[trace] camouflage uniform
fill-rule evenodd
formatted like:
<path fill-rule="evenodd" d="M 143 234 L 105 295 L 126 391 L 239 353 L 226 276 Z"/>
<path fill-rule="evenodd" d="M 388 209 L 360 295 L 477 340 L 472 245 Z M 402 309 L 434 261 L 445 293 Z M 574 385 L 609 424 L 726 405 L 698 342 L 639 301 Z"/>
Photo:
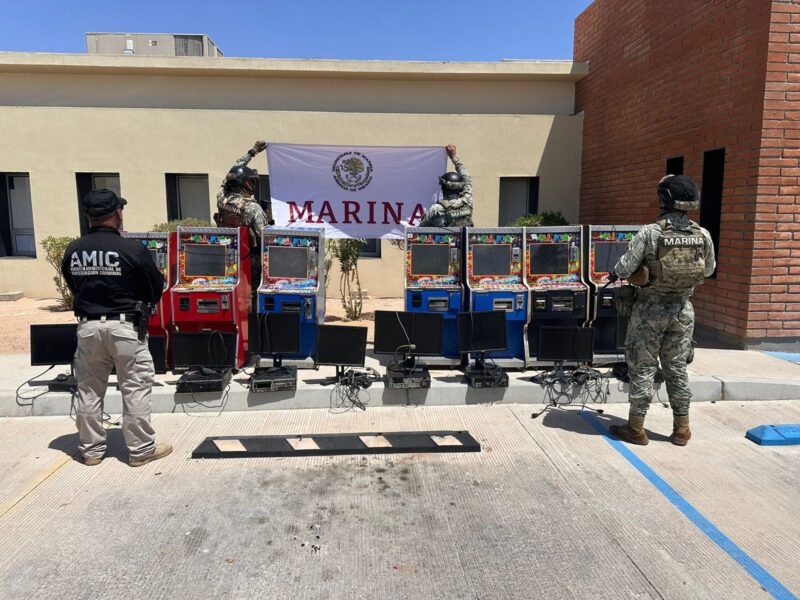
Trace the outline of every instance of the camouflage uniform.
<path fill-rule="evenodd" d="M 267 220 L 263 210 L 255 198 L 251 196 L 244 196 L 239 191 L 226 190 L 226 180 L 223 181 L 217 194 L 217 205 L 219 216 L 218 226 L 223 227 L 237 227 L 241 226 L 248 227 L 250 231 L 250 240 L 251 248 L 260 248 L 261 238 L 263 229 L 267 224 Z M 233 166 L 246 166 L 256 154 L 251 150 L 236 161 Z"/>
<path fill-rule="evenodd" d="M 426 212 L 419 224 L 420 227 L 473 227 L 472 216 L 473 209 L 472 180 L 466 168 L 457 157 L 453 157 L 452 161 L 456 168 L 456 172 L 464 178 L 464 187 L 457 199 L 442 199 L 432 205 Z"/>
<path fill-rule="evenodd" d="M 658 262 L 659 241 L 664 235 L 663 224 L 688 236 L 702 235 L 702 246 L 696 248 L 704 256 L 703 276 L 709 277 L 716 267 L 712 240 L 708 231 L 691 222 L 685 212 L 666 212 L 658 223 L 647 225 L 638 232 L 613 270 L 621 278 L 628 278 L 643 264 L 647 265 L 651 274 L 651 283 L 638 290 L 628 328 L 626 342 L 626 356 L 630 378 L 630 415 L 644 417 L 649 407 L 654 391 L 654 379 L 660 359 L 671 407 L 676 418 L 688 415 L 691 398 L 686 363 L 691 348 L 694 326 L 694 311 L 690 300 L 694 286 L 670 289 L 667 275 L 662 274 Z"/>

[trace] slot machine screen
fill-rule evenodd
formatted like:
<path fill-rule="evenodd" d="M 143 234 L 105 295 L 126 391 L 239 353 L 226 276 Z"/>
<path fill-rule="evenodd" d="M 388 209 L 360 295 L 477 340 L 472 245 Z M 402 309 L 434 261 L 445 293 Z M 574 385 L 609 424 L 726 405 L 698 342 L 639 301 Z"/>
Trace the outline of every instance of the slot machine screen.
<path fill-rule="evenodd" d="M 500 275 L 511 275 L 511 244 L 476 244 L 472 246 L 473 265 L 472 266 L 472 275 L 477 276 Z"/>
<path fill-rule="evenodd" d="M 530 275 L 557 274 L 569 273 L 569 245 L 560 243 L 554 244 L 539 244 L 529 244 L 530 260 Z"/>
<path fill-rule="evenodd" d="M 275 278 L 304 279 L 308 277 L 308 249 L 304 247 L 292 247 L 270 246 L 269 248 L 268 277 Z"/>
<path fill-rule="evenodd" d="M 507 349 L 506 311 L 478 311 L 474 312 L 462 312 L 457 315 L 457 327 L 459 353 L 478 352 L 501 351 Z"/>
<path fill-rule="evenodd" d="M 595 253 L 594 272 L 598 273 L 609 272 L 613 270 L 620 257 L 624 254 L 628 246 L 628 242 L 594 242 Z"/>
<path fill-rule="evenodd" d="M 414 275 L 449 275 L 449 265 L 450 249 L 449 245 L 441 244 L 411 244 L 411 273 Z"/>
<path fill-rule="evenodd" d="M 225 255 L 226 247 L 221 245 L 187 244 L 184 249 L 185 258 L 184 269 L 185 276 L 202 277 L 225 277 L 225 273 L 226 259 Z"/>

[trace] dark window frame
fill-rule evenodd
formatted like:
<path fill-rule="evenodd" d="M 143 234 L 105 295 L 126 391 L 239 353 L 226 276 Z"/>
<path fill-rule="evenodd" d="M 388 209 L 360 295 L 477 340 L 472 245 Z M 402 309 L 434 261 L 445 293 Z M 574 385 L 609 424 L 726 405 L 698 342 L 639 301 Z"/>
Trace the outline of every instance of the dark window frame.
<path fill-rule="evenodd" d="M 726 148 L 716 148 L 703 153 L 703 172 L 701 194 L 700 217 L 699 224 L 708 230 L 713 242 L 717 264 L 719 264 L 722 206 L 723 199 L 726 153 Z M 717 278 L 718 268 L 710 277 Z"/>
<path fill-rule="evenodd" d="M 205 179 L 207 190 L 209 181 L 207 173 L 165 173 L 166 194 L 167 208 L 167 221 L 180 220 L 185 218 L 181 212 L 181 207 L 178 182 L 180 178 L 201 178 Z M 212 218 L 210 206 L 208 216 L 204 218 L 210 222 Z M 206 200 L 209 201 L 210 197 L 207 196 Z"/>
<path fill-rule="evenodd" d="M 359 254 L 360 258 L 381 258 L 381 238 L 370 238 L 365 240 L 368 243 L 361 247 Z"/>
<path fill-rule="evenodd" d="M 121 185 L 121 178 L 120 173 L 108 172 L 75 172 L 78 207 L 80 235 L 83 236 L 89 232 L 88 220 L 84 214 L 81 202 L 83 197 L 91 190 L 96 189 L 95 180 L 96 177 L 114 177 L 118 178 L 119 195 L 122 196 Z"/>
<path fill-rule="evenodd" d="M 0 220 L 0 257 L 31 258 L 37 258 L 35 222 L 30 232 L 34 239 L 34 249 L 32 254 L 15 252 L 14 234 L 16 230 L 12 229 L 12 220 L 10 194 L 10 178 L 15 177 L 26 177 L 30 183 L 30 172 L 2 172 L 0 175 L 0 215 L 4 215 Z M 31 196 L 31 211 L 33 208 L 33 201 Z"/>
<path fill-rule="evenodd" d="M 539 206 L 540 176 L 511 176 L 507 177 L 500 177 L 498 189 L 499 193 L 498 200 L 498 226 L 509 226 L 499 222 L 501 212 L 500 208 L 503 200 L 502 191 L 504 181 L 525 180 L 527 183 L 526 196 L 526 203 L 527 213 L 524 215 L 520 215 L 520 217 L 531 215 L 538 214 Z"/>
<path fill-rule="evenodd" d="M 680 175 L 684 174 L 684 169 L 685 163 L 684 156 L 679 156 L 670 157 L 666 160 L 666 164 L 665 175 Z"/>

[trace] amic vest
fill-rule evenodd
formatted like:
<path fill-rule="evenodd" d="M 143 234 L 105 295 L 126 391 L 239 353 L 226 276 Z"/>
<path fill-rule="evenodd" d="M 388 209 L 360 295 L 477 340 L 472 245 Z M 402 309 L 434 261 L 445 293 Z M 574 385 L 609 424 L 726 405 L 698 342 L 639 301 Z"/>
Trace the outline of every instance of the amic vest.
<path fill-rule="evenodd" d="M 666 218 L 657 222 L 662 234 L 657 243 L 657 256 L 649 254 L 645 257 L 645 262 L 650 270 L 651 281 L 648 288 L 658 292 L 671 293 L 691 292 L 694 287 L 703 283 L 706 253 L 705 241 L 698 223 L 689 220 L 689 230 L 677 230 Z"/>

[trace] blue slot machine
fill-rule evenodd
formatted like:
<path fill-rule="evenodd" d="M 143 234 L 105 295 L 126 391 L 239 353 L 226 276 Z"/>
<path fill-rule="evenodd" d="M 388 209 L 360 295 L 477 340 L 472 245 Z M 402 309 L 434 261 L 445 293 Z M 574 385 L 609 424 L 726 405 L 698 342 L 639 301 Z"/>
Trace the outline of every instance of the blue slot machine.
<path fill-rule="evenodd" d="M 315 355 L 317 325 L 325 322 L 325 267 L 324 262 L 325 250 L 324 229 L 284 229 L 267 226 L 263 233 L 262 256 L 262 280 L 258 292 L 258 315 L 269 313 L 296 313 L 300 315 L 300 352 L 296 354 L 284 354 L 283 357 L 292 360 L 303 360 Z"/>
<path fill-rule="evenodd" d="M 458 351 L 457 316 L 464 304 L 464 293 L 462 277 L 463 231 L 459 228 L 450 229 L 429 227 L 408 227 L 405 231 L 405 271 L 404 276 L 405 298 L 405 311 L 412 312 L 441 313 L 443 318 L 443 324 L 441 357 L 431 357 L 425 360 L 427 364 L 441 366 L 457 366 L 461 364 L 462 358 Z"/>
<path fill-rule="evenodd" d="M 493 360 L 499 366 L 506 368 L 524 368 L 527 355 L 527 339 L 525 333 L 528 317 L 529 290 L 523 273 L 524 255 L 524 230 L 520 227 L 501 228 L 466 228 L 466 259 L 465 280 L 467 288 L 467 303 L 469 311 L 506 311 L 507 347 L 505 351 L 487 352 L 486 357 Z"/>
<path fill-rule="evenodd" d="M 542 327 L 559 328 L 556 333 L 562 336 L 579 336 L 575 328 L 584 327 L 589 320 L 589 286 L 583 276 L 583 247 L 585 239 L 581 225 L 571 226 L 533 227 L 525 229 L 525 241 L 526 245 L 525 268 L 527 283 L 530 290 L 530 317 L 527 328 L 528 352 L 527 366 L 550 365 L 552 361 L 539 361 Z M 570 352 L 564 354 L 563 359 L 566 364 L 590 361 L 583 360 L 577 344 L 586 336 L 580 336 L 565 345 L 575 356 L 569 356 Z M 553 354 L 544 348 L 542 355 Z"/>
<path fill-rule="evenodd" d="M 628 319 L 619 316 L 616 309 L 616 296 L 619 289 L 625 282 L 621 280 L 609 284 L 608 275 L 625 252 L 630 242 L 641 227 L 637 225 L 590 225 L 585 227 L 588 240 L 585 258 L 588 281 L 592 289 L 590 308 L 590 322 L 594 330 L 594 364 L 599 365 L 625 361 L 625 340 L 627 332 Z"/>

